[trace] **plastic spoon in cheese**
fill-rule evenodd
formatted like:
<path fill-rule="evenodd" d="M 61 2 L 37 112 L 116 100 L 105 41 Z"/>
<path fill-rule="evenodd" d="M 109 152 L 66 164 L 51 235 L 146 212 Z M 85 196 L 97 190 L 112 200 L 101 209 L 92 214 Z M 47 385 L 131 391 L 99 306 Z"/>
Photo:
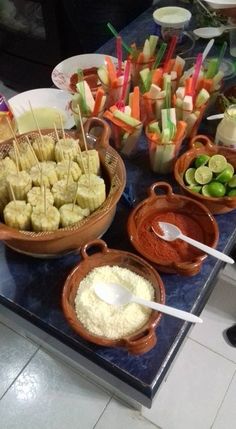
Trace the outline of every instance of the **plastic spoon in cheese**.
<path fill-rule="evenodd" d="M 146 300 L 136 296 L 132 294 L 129 290 L 122 286 L 118 284 L 112 283 L 97 283 L 94 287 L 94 291 L 98 297 L 109 304 L 113 305 L 120 306 L 133 302 L 140 304 L 144 306 L 149 307 L 160 312 L 194 323 L 202 323 L 202 319 L 192 314 L 166 305 L 151 301 Z"/>

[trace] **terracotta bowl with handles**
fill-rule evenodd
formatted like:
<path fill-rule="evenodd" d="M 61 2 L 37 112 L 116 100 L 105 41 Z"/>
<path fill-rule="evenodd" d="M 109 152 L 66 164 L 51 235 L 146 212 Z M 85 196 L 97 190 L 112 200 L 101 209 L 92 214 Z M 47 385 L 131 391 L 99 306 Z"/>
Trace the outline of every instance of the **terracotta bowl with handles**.
<path fill-rule="evenodd" d="M 129 238 L 134 247 L 144 258 L 153 263 L 158 270 L 167 273 L 175 273 L 187 276 L 192 276 L 198 274 L 207 255 L 201 252 L 196 254 L 189 251 L 189 256 L 185 260 L 176 262 L 168 258 L 164 258 L 155 251 L 155 234 L 148 223 L 153 216 L 168 213 L 178 214 L 177 213 L 186 215 L 198 224 L 202 232 L 203 239 L 203 243 L 211 247 L 215 248 L 217 244 L 219 236 L 218 226 L 215 219 L 206 207 L 202 204 L 188 197 L 173 193 L 172 188 L 167 182 L 156 182 L 148 190 L 149 195 L 148 198 L 140 202 L 132 211 L 129 217 L 127 226 Z M 148 245 L 145 245 L 142 233 L 144 224 L 147 224 L 148 239 L 145 233 L 145 239 Z M 160 194 L 155 193 L 160 190 L 165 193 Z"/>
<path fill-rule="evenodd" d="M 116 340 L 112 340 L 105 337 L 97 336 L 89 332 L 78 319 L 75 310 L 75 299 L 80 283 L 87 274 L 94 268 L 104 266 L 117 266 L 128 269 L 148 280 L 153 286 L 155 293 L 155 301 L 164 304 L 165 300 L 165 291 L 163 283 L 157 271 L 148 263 L 138 256 L 129 252 L 113 249 L 109 249 L 103 240 L 97 239 L 84 244 L 81 249 L 81 260 L 72 271 L 67 278 L 63 288 L 62 299 L 62 305 L 64 314 L 71 327 L 82 337 L 86 340 L 100 346 L 111 347 L 121 347 L 127 349 L 129 353 L 137 355 L 145 353 L 154 347 L 157 341 L 156 332 L 155 330 L 160 320 L 162 314 L 156 311 L 152 311 L 148 322 L 140 329 L 132 335 Z M 87 252 L 92 247 L 98 248 L 96 252 L 89 256 Z"/>
<path fill-rule="evenodd" d="M 90 130 L 95 127 L 101 131 L 98 137 L 94 137 L 88 138 L 88 148 L 94 148 L 98 151 L 101 165 L 102 175 L 105 181 L 106 187 L 106 199 L 102 206 L 86 218 L 75 224 L 69 227 L 63 228 L 50 232 L 42 232 L 22 231 L 9 227 L 0 221 L 0 239 L 4 240 L 5 244 L 16 251 L 37 257 L 53 257 L 62 255 L 80 248 L 82 243 L 88 240 L 100 237 L 104 234 L 111 224 L 116 211 L 116 206 L 122 194 L 126 181 L 126 172 L 124 164 L 118 153 L 109 145 L 110 129 L 107 123 L 101 119 L 97 118 L 89 118 L 85 125 L 85 132 L 89 135 Z M 5 142 L 0 145 L 0 157 L 2 158 L 7 155 L 13 143 L 12 139 Z M 30 132 L 22 135 L 17 138 L 19 145 L 26 140 L 26 135 L 30 136 L 35 133 Z M 65 136 L 76 138 L 80 137 L 77 131 L 67 131 Z M 42 134 L 46 134 L 55 137 L 55 130 L 41 130 Z"/>
<path fill-rule="evenodd" d="M 197 201 L 203 204 L 214 214 L 221 214 L 229 212 L 236 208 L 236 197 L 230 197 L 226 196 L 222 197 L 208 197 L 201 194 L 192 191 L 185 185 L 184 176 L 185 172 L 191 165 L 195 158 L 202 154 L 205 154 L 211 156 L 218 154 L 225 156 L 228 162 L 232 164 L 236 172 L 236 151 L 232 150 L 232 149 L 216 145 L 210 140 L 210 138 L 204 135 L 196 135 L 190 142 L 190 149 L 178 158 L 175 164 L 174 169 L 174 176 L 180 187 L 182 192 Z"/>

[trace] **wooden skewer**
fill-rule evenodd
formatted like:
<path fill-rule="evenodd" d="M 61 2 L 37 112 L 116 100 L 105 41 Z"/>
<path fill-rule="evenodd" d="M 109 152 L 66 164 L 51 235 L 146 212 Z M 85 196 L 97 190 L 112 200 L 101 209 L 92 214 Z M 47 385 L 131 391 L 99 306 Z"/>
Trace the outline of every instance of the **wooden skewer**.
<path fill-rule="evenodd" d="M 47 209 L 46 194 L 46 186 L 44 183 L 44 212 L 45 216 L 47 213 Z"/>
<path fill-rule="evenodd" d="M 73 212 L 74 210 L 74 208 L 76 203 L 77 195 L 78 191 L 79 183 L 77 183 L 77 186 L 74 199 L 72 209 Z"/>
<path fill-rule="evenodd" d="M 79 141 L 78 142 L 79 155 L 81 162 L 84 172 L 85 175 L 86 173 L 86 168 L 83 157 L 82 158 L 82 154 L 80 146 Z"/>
<path fill-rule="evenodd" d="M 15 140 L 16 142 L 17 140 L 17 138 L 13 128 L 10 121 L 8 117 L 6 117 L 9 129 L 10 129 L 12 136 Z"/>
<path fill-rule="evenodd" d="M 16 200 L 13 188 L 11 184 L 12 183 L 9 183 L 10 189 L 14 203 L 15 203 L 15 207 L 16 205 Z"/>
<path fill-rule="evenodd" d="M 33 157 L 35 161 L 38 168 L 40 169 L 40 166 L 39 161 L 32 146 L 28 136 L 26 136 L 26 139 L 28 144 Z"/>
<path fill-rule="evenodd" d="M 61 140 L 60 139 L 58 133 L 57 126 L 56 128 L 56 123 L 54 123 L 54 129 L 56 136 L 57 141 Z"/>
<path fill-rule="evenodd" d="M 42 134 L 40 129 L 38 123 L 37 119 L 35 115 L 30 101 L 28 101 L 29 103 L 30 108 L 34 121 L 40 137 L 41 142 L 42 146 L 44 143 Z M 39 142 L 38 145 L 39 151 L 41 155 L 42 161 L 44 160 L 43 154 L 42 147 L 41 148 Z"/>
<path fill-rule="evenodd" d="M 61 157 L 64 162 L 65 159 L 62 147 L 58 133 L 55 122 L 54 124 L 54 128 L 57 140 L 57 142 L 59 146 L 61 154 Z"/>
<path fill-rule="evenodd" d="M 17 149 L 15 140 L 13 140 L 13 145 L 14 151 L 16 162 L 17 175 L 19 175 L 19 154 L 17 153 Z"/>
<path fill-rule="evenodd" d="M 72 162 L 72 161 L 71 157 L 69 157 L 69 161 L 67 174 L 66 189 L 68 186 L 70 173 Z"/>
<path fill-rule="evenodd" d="M 87 156 L 88 162 L 88 171 L 89 187 L 89 189 L 91 184 L 90 181 L 90 162 L 89 153 L 87 145 L 87 142 L 85 134 L 84 129 L 82 118 L 79 104 L 77 105 L 79 118 L 81 130 L 83 138 L 83 140 Z"/>
<path fill-rule="evenodd" d="M 59 113 L 61 128 L 62 130 L 63 140 L 67 139 L 66 138 L 65 133 L 63 125 L 62 115 L 60 114 Z"/>

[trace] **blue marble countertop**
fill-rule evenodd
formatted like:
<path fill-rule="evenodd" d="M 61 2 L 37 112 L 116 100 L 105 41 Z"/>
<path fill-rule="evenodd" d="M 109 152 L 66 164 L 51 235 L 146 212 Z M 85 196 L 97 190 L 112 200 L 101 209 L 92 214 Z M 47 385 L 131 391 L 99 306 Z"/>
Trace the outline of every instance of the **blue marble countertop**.
<path fill-rule="evenodd" d="M 126 350 L 98 347 L 85 341 L 72 331 L 64 317 L 61 306 L 62 287 L 66 277 L 78 260 L 78 255 L 73 254 L 53 260 L 36 259 L 21 255 L 11 250 L 0 243 L 0 303 L 18 314 L 88 358 L 138 391 L 143 393 L 149 400 L 153 398 L 176 353 L 188 331 L 190 324 L 164 314 L 157 329 L 158 340 L 156 346 L 146 354 L 139 356 L 129 355 Z M 193 277 L 182 277 L 178 275 L 161 274 L 166 290 L 166 304 L 199 314 L 203 308 L 214 287 L 216 275 L 222 266 L 221 262 L 212 257 L 208 257 L 199 274 Z M 140 140 L 140 151 L 134 159 L 125 161 L 127 170 L 127 184 L 132 185 L 134 196 L 137 202 L 147 196 L 147 188 L 154 182 L 163 178 L 151 172 L 149 166 L 145 138 Z M 110 247 L 133 251 L 129 242 L 126 230 L 126 222 L 131 209 L 124 198 L 118 204 L 116 215 L 111 227 L 103 238 Z M 229 253 L 235 242 L 236 232 L 236 211 L 216 217 L 220 231 L 219 250 Z M 134 35 L 137 31 L 151 33 L 153 28 L 152 13 L 151 8 L 142 15 L 124 30 L 124 34 Z M 99 51 L 114 54 L 114 44 L 112 40 Z M 174 185 L 174 189 L 178 191 L 172 177 L 166 177 Z"/>

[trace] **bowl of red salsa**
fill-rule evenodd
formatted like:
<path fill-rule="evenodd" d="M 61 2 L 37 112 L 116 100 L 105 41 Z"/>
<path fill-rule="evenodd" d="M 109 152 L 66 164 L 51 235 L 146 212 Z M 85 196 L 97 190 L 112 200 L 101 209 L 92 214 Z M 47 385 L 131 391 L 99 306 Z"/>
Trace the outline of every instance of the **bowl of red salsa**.
<path fill-rule="evenodd" d="M 92 53 L 90 54 L 83 54 L 71 57 L 66 59 L 61 62 L 53 69 L 51 77 L 54 84 L 57 88 L 73 93 L 77 92 L 76 91 L 76 86 L 77 82 L 81 79 L 81 72 L 78 73 L 78 70 L 82 70 L 82 75 L 89 85 L 92 92 L 95 92 L 100 84 L 97 74 L 97 69 L 105 64 L 105 59 L 106 55 L 100 54 Z M 110 57 L 113 63 L 117 63 L 117 59 L 114 57 Z"/>
<path fill-rule="evenodd" d="M 181 229 L 182 233 L 211 247 L 215 248 L 217 244 L 219 236 L 218 226 L 215 219 L 207 208 L 202 204 L 187 197 L 173 193 L 171 186 L 165 182 L 155 182 L 149 189 L 149 194 L 148 198 L 142 201 L 134 208 L 129 217 L 127 226 L 130 240 L 135 249 L 146 259 L 154 263 L 158 270 L 168 273 L 177 273 L 182 275 L 191 276 L 196 275 L 201 269 L 202 264 L 208 255 L 179 239 L 169 242 L 157 236 L 151 227 L 158 228 L 158 222 L 161 221 L 172 223 Z M 158 192 L 161 189 L 162 195 Z"/>

